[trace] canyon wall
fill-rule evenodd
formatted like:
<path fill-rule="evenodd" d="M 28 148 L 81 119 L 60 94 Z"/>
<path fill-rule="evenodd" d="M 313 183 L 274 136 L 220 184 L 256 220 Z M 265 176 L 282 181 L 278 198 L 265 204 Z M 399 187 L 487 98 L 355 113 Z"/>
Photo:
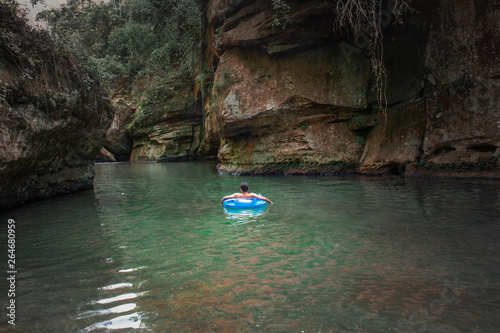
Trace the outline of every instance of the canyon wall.
<path fill-rule="evenodd" d="M 175 76 L 158 85 L 155 90 L 155 100 L 138 107 L 133 116 L 132 122 L 128 126 L 128 133 L 133 139 L 133 147 L 129 161 L 138 162 L 190 159 L 197 156 L 202 139 L 202 104 L 201 99 L 195 91 L 191 81 Z"/>
<path fill-rule="evenodd" d="M 112 108 L 97 80 L 76 62 L 70 54 L 54 46 L 47 35 L 33 30 L 24 23 L 13 7 L 6 3 L 0 6 L 0 97 L 0 210 L 16 206 L 33 199 L 41 199 L 85 189 L 93 189 L 94 167 L 94 159 L 104 143 L 105 135 L 113 116 Z"/>
<path fill-rule="evenodd" d="M 111 103 L 96 78 L 74 60 L 70 54 L 56 48 L 44 34 L 32 30 L 7 6 L 1 5 L 0 41 L 0 210 L 32 200 L 93 187 L 94 157 L 102 161 L 155 161 L 215 157 L 219 159 L 219 172 L 266 174 L 331 174 L 354 173 L 374 175 L 392 174 L 499 178 L 500 132 L 500 8 L 495 0 L 426 0 L 410 2 L 413 10 L 406 13 L 400 25 L 391 14 L 391 1 L 384 2 L 383 45 L 387 82 L 385 86 L 386 108 L 379 108 L 366 35 L 356 39 L 346 32 L 334 28 L 336 9 L 332 2 L 320 0 L 285 1 L 291 8 L 278 8 L 273 1 L 211 0 L 205 2 L 206 17 L 201 48 L 204 53 L 192 78 L 166 77 L 157 85 L 151 99 L 137 106 L 119 99 Z"/>
<path fill-rule="evenodd" d="M 335 9 L 329 1 L 287 1 L 291 11 L 280 14 L 270 1 L 230 1 L 210 0 L 208 7 L 208 63 L 216 69 L 212 92 L 206 104 L 204 124 L 206 140 L 219 145 L 220 172 L 241 173 L 344 173 L 381 174 L 392 173 L 498 177 L 500 145 L 500 67 L 498 63 L 500 52 L 500 9 L 495 1 L 463 0 L 420 1 L 411 3 L 414 10 L 405 14 L 403 25 L 396 25 L 390 15 L 385 17 L 384 42 L 384 61 L 387 73 L 387 109 L 382 111 L 377 106 L 377 91 L 371 72 L 367 44 L 362 38 L 356 40 L 334 33 L 333 25 Z"/>

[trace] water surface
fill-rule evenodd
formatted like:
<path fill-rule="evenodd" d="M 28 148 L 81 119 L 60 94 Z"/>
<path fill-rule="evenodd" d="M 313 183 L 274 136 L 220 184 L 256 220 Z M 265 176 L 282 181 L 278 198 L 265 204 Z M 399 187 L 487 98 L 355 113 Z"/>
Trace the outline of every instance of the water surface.
<path fill-rule="evenodd" d="M 2 213 L 2 252 L 6 253 L 6 222 L 9 217 L 16 221 L 17 277 L 17 312 L 15 329 L 24 332 L 87 332 L 91 331 L 146 332 L 496 332 L 500 326 L 500 190 L 497 182 L 386 178 L 289 176 L 285 177 L 246 177 L 217 174 L 213 163 L 189 162 L 150 164 L 98 164 L 94 191 L 87 191 L 30 204 Z M 241 181 L 247 181 L 252 191 L 268 196 L 275 204 L 261 211 L 225 211 L 219 203 L 222 196 L 236 192 Z"/>

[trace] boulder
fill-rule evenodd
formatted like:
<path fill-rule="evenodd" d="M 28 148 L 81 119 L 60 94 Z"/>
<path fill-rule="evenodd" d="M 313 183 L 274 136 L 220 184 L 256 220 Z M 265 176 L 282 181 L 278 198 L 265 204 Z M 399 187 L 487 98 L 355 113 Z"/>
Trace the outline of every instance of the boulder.
<path fill-rule="evenodd" d="M 126 131 L 126 127 L 130 124 L 132 115 L 135 111 L 138 108 L 122 98 L 113 99 L 113 107 L 115 111 L 112 123 L 106 134 L 104 146 L 105 150 L 105 154 L 101 154 L 101 157 L 106 160 L 106 156 L 110 156 L 107 161 L 129 161 L 132 148 L 132 140 Z"/>

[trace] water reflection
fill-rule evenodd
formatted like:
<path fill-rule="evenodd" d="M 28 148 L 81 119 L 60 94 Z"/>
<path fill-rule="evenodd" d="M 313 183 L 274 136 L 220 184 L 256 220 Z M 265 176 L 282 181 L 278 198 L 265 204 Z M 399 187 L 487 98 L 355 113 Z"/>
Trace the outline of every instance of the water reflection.
<path fill-rule="evenodd" d="M 119 283 L 111 285 L 110 285 L 98 288 L 100 290 L 112 290 L 122 288 L 129 288 L 133 287 L 133 284 L 131 283 Z"/>
<path fill-rule="evenodd" d="M 226 216 L 226 219 L 230 220 L 230 226 L 234 226 L 246 224 L 251 222 L 255 222 L 258 220 L 255 218 L 262 216 L 266 214 L 269 209 L 265 207 L 261 207 L 263 208 L 246 209 L 228 208 L 224 208 L 224 212 Z"/>
<path fill-rule="evenodd" d="M 135 303 L 129 303 L 121 305 L 109 309 L 95 310 L 91 311 L 87 311 L 79 314 L 76 318 L 77 319 L 83 319 L 95 316 L 99 316 L 104 315 L 120 313 L 126 312 L 134 310 L 137 306 Z"/>
<path fill-rule="evenodd" d="M 96 323 L 81 330 L 80 332 L 90 332 L 90 331 L 103 329 L 108 330 L 135 329 L 145 329 L 146 327 L 142 321 L 144 315 L 136 312 L 131 314 L 121 316 L 108 320 Z"/>

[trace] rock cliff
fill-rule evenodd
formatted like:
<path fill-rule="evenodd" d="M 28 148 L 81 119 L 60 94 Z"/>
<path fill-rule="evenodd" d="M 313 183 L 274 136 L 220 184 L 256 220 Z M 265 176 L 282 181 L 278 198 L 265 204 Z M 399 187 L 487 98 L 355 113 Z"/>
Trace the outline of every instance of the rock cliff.
<path fill-rule="evenodd" d="M 131 121 L 131 117 L 137 109 L 137 107 L 123 98 L 117 98 L 113 100 L 114 116 L 111 125 L 107 131 L 105 139 L 104 145 L 96 158 L 96 162 L 110 162 L 129 161 L 133 145 L 132 139 L 128 134 L 126 130 Z"/>
<path fill-rule="evenodd" d="M 100 161 L 128 160 L 137 162 L 188 159 L 203 156 L 216 157 L 220 160 L 219 171 L 233 173 L 324 174 L 355 173 L 375 175 L 389 174 L 499 177 L 500 115 L 500 67 L 498 61 L 500 50 L 500 9 L 494 0 L 426 0 L 410 2 L 413 10 L 405 13 L 401 25 L 391 11 L 392 1 L 383 1 L 383 60 L 387 74 L 384 95 L 384 110 L 379 108 L 377 87 L 369 52 L 366 32 L 355 38 L 349 32 L 336 30 L 334 23 L 338 14 L 335 2 L 319 0 L 253 1 L 247 0 L 203 1 L 207 21 L 199 35 L 205 36 L 202 46 L 204 53 L 191 76 L 171 74 L 148 83 L 153 89 L 136 107 L 119 100 L 115 101 L 113 123 L 109 129 L 110 108 L 92 85 L 93 79 L 80 69 L 71 72 L 71 58 L 55 59 L 52 51 L 34 47 L 33 54 L 25 59 L 15 54 L 21 47 L 32 48 L 29 41 L 22 45 L 4 43 L 0 68 L 2 87 L 2 171 L 4 176 L 25 179 L 18 185 L 2 189 L 2 194 L 19 191 L 14 197 L 44 197 L 91 186 L 92 168 L 90 161 L 100 149 Z M 7 41 L 10 33 L 5 25 L 2 38 Z M 54 185 L 60 175 L 64 186 Z M 35 172 L 37 177 L 18 176 Z M 107 130 L 106 141 L 101 135 Z"/>
<path fill-rule="evenodd" d="M 0 108 L 0 210 L 12 207 L 33 199 L 40 199 L 93 187 L 94 167 L 94 158 L 103 145 L 106 132 L 112 121 L 112 109 L 96 79 L 75 62 L 71 55 L 55 47 L 50 41 L 47 35 L 33 30 L 27 26 L 15 7 L 9 2 L 3 2 L 0 7 Z"/>
<path fill-rule="evenodd" d="M 202 121 L 202 107 L 201 100 L 196 94 L 193 87 L 193 83 L 188 80 L 174 76 L 158 84 L 155 90 L 153 101 L 147 101 L 135 111 L 132 122 L 128 127 L 128 132 L 133 139 L 133 147 L 129 161 L 138 162 L 187 159 L 196 156 L 201 143 Z"/>
<path fill-rule="evenodd" d="M 393 25 L 393 16 L 386 17 L 383 47 L 387 78 L 387 109 L 384 113 L 377 108 L 376 91 L 365 41 L 335 34 L 333 28 L 334 4 L 324 0 L 287 1 L 290 7 L 286 13 L 280 13 L 270 1 L 229 1 L 211 0 L 208 6 L 209 39 L 208 62 L 216 69 L 212 92 L 205 110 L 205 138 L 220 143 L 218 155 L 221 172 L 250 173 L 332 173 L 355 172 L 366 174 L 380 174 L 393 173 L 498 177 L 500 146 L 500 67 L 498 63 L 500 52 L 500 9 L 496 1 L 462 0 L 420 1 L 411 3 L 414 10 L 404 15 L 404 25 Z"/>

